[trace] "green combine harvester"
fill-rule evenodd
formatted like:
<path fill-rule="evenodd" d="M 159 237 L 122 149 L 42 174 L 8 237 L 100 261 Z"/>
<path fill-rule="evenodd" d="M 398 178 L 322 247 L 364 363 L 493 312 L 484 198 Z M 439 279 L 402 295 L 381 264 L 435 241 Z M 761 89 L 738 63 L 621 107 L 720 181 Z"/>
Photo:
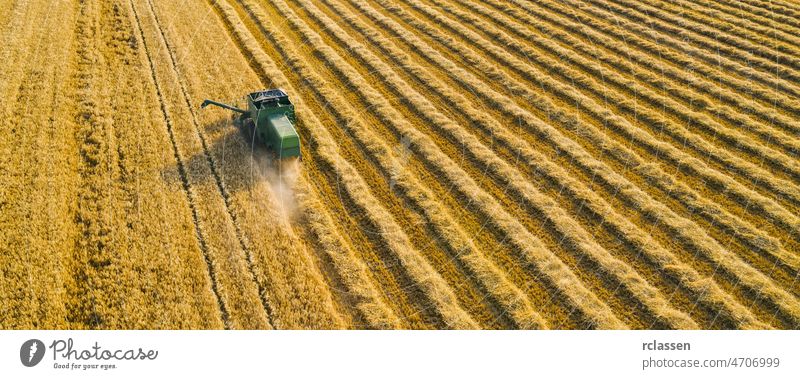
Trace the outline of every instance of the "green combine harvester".
<path fill-rule="evenodd" d="M 258 138 L 271 150 L 276 154 L 278 159 L 283 159 L 295 157 L 300 158 L 301 153 L 299 136 L 294 127 L 295 121 L 294 107 L 287 95 L 282 89 L 269 89 L 261 91 L 253 92 L 246 97 L 249 109 L 245 110 L 236 107 L 211 100 L 205 100 L 200 107 L 204 108 L 211 104 L 242 114 L 235 121 L 239 126 L 254 127 Z"/>

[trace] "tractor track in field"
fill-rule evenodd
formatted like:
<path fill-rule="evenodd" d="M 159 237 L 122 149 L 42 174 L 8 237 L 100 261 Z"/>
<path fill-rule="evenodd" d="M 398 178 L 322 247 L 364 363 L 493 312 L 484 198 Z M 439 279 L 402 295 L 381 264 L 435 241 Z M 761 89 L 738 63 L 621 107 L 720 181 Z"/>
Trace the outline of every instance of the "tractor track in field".
<path fill-rule="evenodd" d="M 0 75 L 0 82 L 5 82 L 8 95 L 0 101 L 1 127 L 0 160 L 0 224 L 0 272 L 15 282 L 1 284 L 0 304 L 16 304 L 0 317 L 0 325 L 9 325 L 5 328 L 54 329 L 72 313 L 66 303 L 58 300 L 59 291 L 41 291 L 43 286 L 65 289 L 70 277 L 70 268 L 63 265 L 53 266 L 51 262 L 62 262 L 73 257 L 68 250 L 54 248 L 54 244 L 71 242 L 58 240 L 56 234 L 64 225 L 47 222 L 47 216 L 52 214 L 54 197 L 58 197 L 57 189 L 51 189 L 53 178 L 53 161 L 33 152 L 49 150 L 56 134 L 69 140 L 73 131 L 53 130 L 54 123 L 65 121 L 57 115 L 59 105 L 56 101 L 61 92 L 72 87 L 63 85 L 61 74 L 70 78 L 74 72 L 74 62 L 68 62 L 64 71 L 58 72 L 54 69 L 55 63 L 63 58 L 64 45 L 69 45 L 75 38 L 74 29 L 64 35 L 61 45 L 48 44 L 46 36 L 49 29 L 56 30 L 75 18 L 63 8 L 55 11 L 25 16 L 40 17 L 46 21 L 42 23 L 23 17 L 18 21 L 25 22 L 20 27 L 29 33 L 17 41 L 5 41 L 3 53 L 7 53 L 24 63 Z M 6 230 L 15 218 L 26 220 L 25 229 Z M 6 267 L 26 261 L 24 272 L 10 273 Z M 25 239 L 25 233 L 42 233 L 39 238 Z M 23 47 L 27 50 L 6 51 L 10 44 L 16 50 Z M 31 13 L 42 9 L 30 4 Z M 46 63 L 37 61 L 36 57 L 47 57 Z M 53 20 L 55 14 L 63 14 L 62 18 Z M 21 125 L 15 125 L 12 120 L 19 120 Z"/>
<path fill-rule="evenodd" d="M 220 9 L 218 4 L 212 0 L 205 3 L 210 7 L 215 16 L 218 17 L 223 26 L 230 37 L 234 44 L 237 51 L 247 57 L 248 66 L 255 72 L 259 72 L 259 69 L 254 66 L 256 61 L 255 57 L 250 52 L 246 47 L 242 45 L 241 36 L 235 31 L 233 26 L 225 13 Z M 263 78 L 263 74 L 258 74 L 258 79 L 263 82 L 267 82 L 267 79 Z M 251 267 L 255 268 L 255 263 L 251 260 Z M 330 261 L 326 259 L 325 263 L 330 263 Z"/>
<path fill-rule="evenodd" d="M 212 289 L 224 324 L 227 330 L 230 324 L 228 310 L 219 293 L 216 269 L 215 265 L 209 255 L 208 251 L 200 224 L 194 198 L 181 154 L 176 142 L 172 127 L 172 122 L 166 108 L 165 100 L 162 94 L 153 64 L 152 58 L 147 44 L 141 22 L 132 0 L 129 0 L 131 9 L 135 18 L 139 35 L 149 66 L 150 74 L 158 96 L 160 107 L 169 136 L 181 180 L 186 198 L 191 210 L 193 223 L 196 237 L 205 261 Z"/>
<path fill-rule="evenodd" d="M 244 43 L 239 39 L 241 37 L 234 28 L 227 16 L 218 6 L 216 2 L 214 3 L 206 3 L 211 9 L 214 15 L 219 18 L 222 25 L 229 35 L 234 44 L 235 47 L 238 52 L 249 57 L 246 64 L 256 72 L 258 71 L 254 66 L 255 59 L 245 47 L 240 44 Z M 257 76 L 259 80 L 266 82 L 267 80 L 260 73 Z M 337 256 L 341 258 L 343 256 Z M 328 267 L 324 268 L 328 270 Z M 359 289 L 360 292 L 363 289 Z M 375 317 L 381 317 L 380 315 Z"/>
<path fill-rule="evenodd" d="M 182 97 L 190 113 L 195 132 L 201 143 L 204 155 L 209 166 L 215 182 L 224 202 L 226 212 L 231 219 L 237 239 L 242 249 L 246 254 L 250 274 L 257 286 L 263 307 L 266 313 L 269 324 L 275 328 L 276 324 L 274 312 L 270 304 L 267 292 L 255 273 L 253 253 L 239 224 L 239 220 L 232 208 L 230 196 L 224 184 L 224 182 L 218 170 L 216 161 L 210 152 L 206 138 L 198 121 L 196 113 L 196 109 L 192 104 L 189 96 L 175 57 L 175 51 L 171 46 L 163 30 L 157 14 L 154 8 L 151 0 L 147 0 L 148 6 L 156 22 L 155 23 L 161 37 L 161 41 L 166 47 L 170 60 L 172 72 L 174 73 L 180 89 Z"/>

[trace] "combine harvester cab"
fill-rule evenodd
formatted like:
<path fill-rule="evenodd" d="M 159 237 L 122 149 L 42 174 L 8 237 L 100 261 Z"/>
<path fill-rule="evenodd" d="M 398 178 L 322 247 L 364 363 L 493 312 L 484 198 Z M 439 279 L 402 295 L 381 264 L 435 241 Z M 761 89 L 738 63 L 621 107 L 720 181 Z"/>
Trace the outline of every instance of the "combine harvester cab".
<path fill-rule="evenodd" d="M 290 157 L 300 157 L 300 142 L 298 134 L 294 128 L 295 118 L 294 107 L 285 92 L 280 89 L 270 89 L 263 91 L 255 92 L 248 94 L 248 104 L 250 114 L 255 123 L 257 133 L 263 142 L 278 155 L 279 160 Z"/>
<path fill-rule="evenodd" d="M 278 159 L 301 157 L 301 148 L 299 135 L 294 127 L 295 121 L 294 107 L 287 95 L 282 89 L 269 89 L 261 91 L 253 92 L 247 96 L 248 110 L 243 110 L 235 107 L 210 100 L 205 100 L 200 107 L 212 104 L 241 113 L 240 120 L 244 126 L 252 122 L 259 139 L 272 151 L 277 155 Z"/>

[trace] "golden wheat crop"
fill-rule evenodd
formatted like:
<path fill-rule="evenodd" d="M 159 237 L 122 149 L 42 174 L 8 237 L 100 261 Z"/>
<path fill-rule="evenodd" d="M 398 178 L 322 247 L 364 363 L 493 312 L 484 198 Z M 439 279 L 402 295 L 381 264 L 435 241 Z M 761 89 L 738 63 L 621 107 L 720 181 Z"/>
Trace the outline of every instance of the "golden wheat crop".
<path fill-rule="evenodd" d="M 800 25 L 800 6 L 785 1 L 483 0 L 186 0 L 12 1 L 0 1 L 0 272 L 0 328 L 144 328 L 315 329 L 362 328 L 557 329 L 592 328 L 759 329 L 800 327 Z M 271 86 L 285 89 L 296 107 L 303 160 L 276 163 L 245 128 L 236 128 L 228 111 L 198 108 L 204 98 L 240 103 L 246 93 Z"/>

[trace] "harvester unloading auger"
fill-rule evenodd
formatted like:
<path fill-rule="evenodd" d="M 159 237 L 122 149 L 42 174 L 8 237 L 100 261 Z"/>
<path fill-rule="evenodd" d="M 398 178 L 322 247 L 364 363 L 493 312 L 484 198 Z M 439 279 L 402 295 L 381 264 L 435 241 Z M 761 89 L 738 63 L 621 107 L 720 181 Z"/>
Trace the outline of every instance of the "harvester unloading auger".
<path fill-rule="evenodd" d="M 246 97 L 249 109 L 245 110 L 233 106 L 210 100 L 205 100 L 200 107 L 205 108 L 209 103 L 241 114 L 235 121 L 239 126 L 254 127 L 257 136 L 267 147 L 276 153 L 278 159 L 284 159 L 292 157 L 300 158 L 301 153 L 299 136 L 294 127 L 295 121 L 294 107 L 287 95 L 282 89 L 269 89 L 261 91 L 253 92 Z"/>

